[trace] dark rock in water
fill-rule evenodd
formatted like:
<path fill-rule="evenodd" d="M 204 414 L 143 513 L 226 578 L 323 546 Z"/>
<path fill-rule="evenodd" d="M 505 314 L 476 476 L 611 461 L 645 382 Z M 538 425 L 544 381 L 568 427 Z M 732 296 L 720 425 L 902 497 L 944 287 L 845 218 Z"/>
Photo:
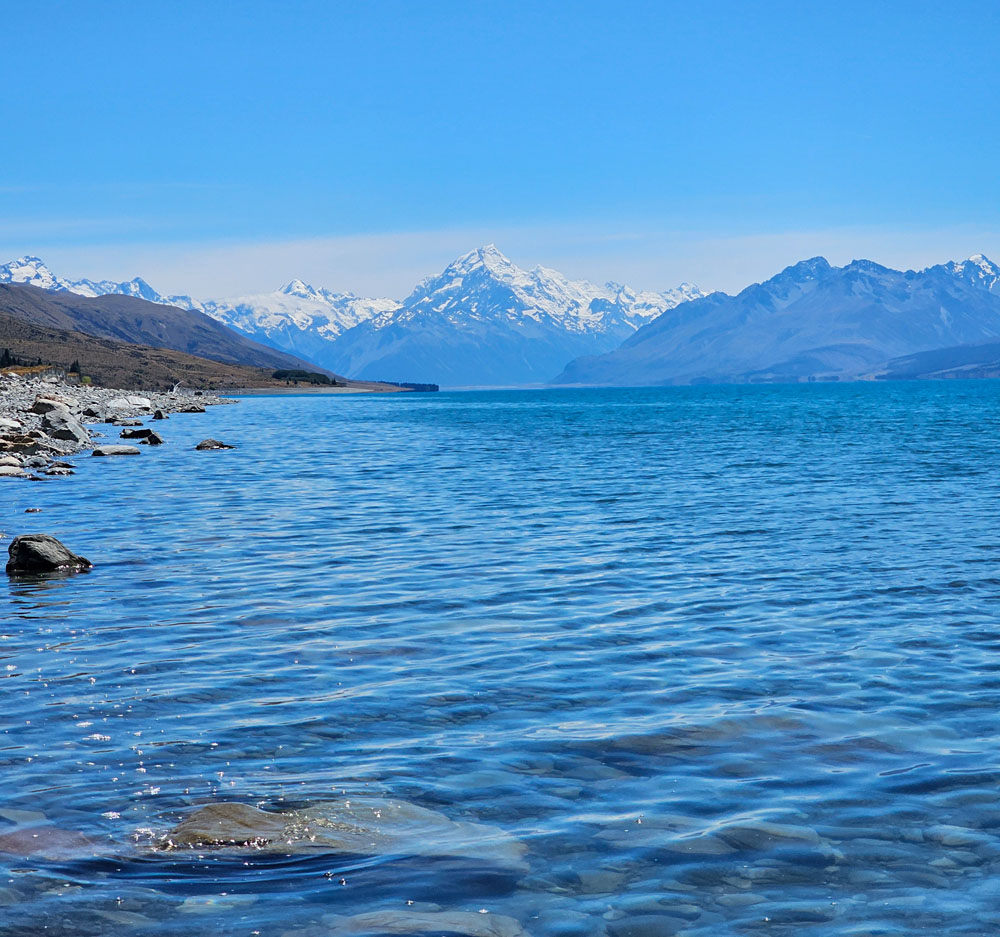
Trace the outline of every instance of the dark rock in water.
<path fill-rule="evenodd" d="M 22 573 L 32 574 L 63 571 L 78 571 L 92 568 L 92 563 L 87 559 L 72 552 L 54 537 L 44 534 L 29 534 L 15 537 L 8 548 L 9 560 L 6 566 L 6 571 L 10 576 Z"/>
<path fill-rule="evenodd" d="M 140 450 L 134 446 L 124 445 L 106 445 L 95 448 L 92 453 L 93 456 L 108 456 L 131 455 L 137 455 L 141 454 Z"/>
<path fill-rule="evenodd" d="M 162 410 L 158 409 L 153 413 L 152 419 L 157 420 L 163 420 L 168 419 L 168 415 Z"/>
<path fill-rule="evenodd" d="M 200 405 L 196 404 L 191 404 L 181 408 L 180 408 L 178 412 L 187 413 L 202 413 L 206 412 L 204 407 Z"/>
<path fill-rule="evenodd" d="M 125 428 L 120 434 L 120 438 L 128 439 L 137 438 L 145 438 L 152 434 L 154 430 L 147 428 Z"/>
<path fill-rule="evenodd" d="M 47 459 L 44 456 L 34 455 L 25 459 L 22 464 L 24 468 L 43 468 L 49 464 Z"/>
<path fill-rule="evenodd" d="M 55 467 L 51 467 L 43 471 L 45 476 L 66 476 L 76 474 L 72 468 Z"/>
<path fill-rule="evenodd" d="M 233 449 L 237 447 L 229 445 L 217 440 L 209 438 L 198 443 L 195 448 L 197 450 L 210 450 Z"/>
<path fill-rule="evenodd" d="M 25 513 L 41 513 L 42 509 L 38 508 L 27 508 L 29 509 L 25 509 Z"/>
<path fill-rule="evenodd" d="M 141 440 L 141 444 L 156 445 L 161 445 L 166 441 L 159 434 L 154 431 L 150 430 L 145 438 Z"/>

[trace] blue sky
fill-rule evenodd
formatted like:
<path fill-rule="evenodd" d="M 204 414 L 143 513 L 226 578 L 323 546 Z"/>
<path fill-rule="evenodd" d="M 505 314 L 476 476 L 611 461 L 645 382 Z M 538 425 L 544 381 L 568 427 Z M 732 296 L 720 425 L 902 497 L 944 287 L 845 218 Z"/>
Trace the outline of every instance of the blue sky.
<path fill-rule="evenodd" d="M 493 240 L 519 263 L 553 265 L 571 274 L 659 289 L 688 278 L 710 288 L 736 289 L 814 252 L 841 263 L 858 256 L 915 267 L 979 250 L 1000 255 L 1000 123 L 994 101 L 1000 78 L 1000 4 L 747 2 L 282 2 L 50 2 L 2 3 L 6 50 L 0 59 L 6 115 L 0 146 L 0 247 L 6 255 L 37 252 L 65 275 L 144 276 L 159 288 L 206 295 L 269 288 L 296 275 L 330 287 L 394 296 L 465 249 Z"/>

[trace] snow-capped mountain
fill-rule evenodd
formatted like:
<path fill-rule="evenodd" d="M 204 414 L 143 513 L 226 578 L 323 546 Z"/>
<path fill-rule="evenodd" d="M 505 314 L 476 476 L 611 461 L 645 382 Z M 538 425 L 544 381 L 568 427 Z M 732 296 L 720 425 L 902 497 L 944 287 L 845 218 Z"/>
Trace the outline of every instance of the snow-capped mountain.
<path fill-rule="evenodd" d="M 294 280 L 274 292 L 223 299 L 200 301 L 188 295 L 163 295 L 140 278 L 119 282 L 108 280 L 71 280 L 57 276 L 38 257 L 26 256 L 0 266 L 0 283 L 20 283 L 50 290 L 70 292 L 89 297 L 113 294 L 133 296 L 157 303 L 203 313 L 238 332 L 277 349 L 306 357 L 317 362 L 327 355 L 329 342 L 339 334 L 375 314 L 398 307 L 398 302 L 386 299 L 365 299 L 352 294 L 314 288 L 300 280 Z"/>
<path fill-rule="evenodd" d="M 719 293 L 675 307 L 642 328 L 613 352 L 575 360 L 559 375 L 557 382 L 612 385 L 677 384 L 696 382 L 792 381 L 806 379 L 848 379 L 881 371 L 892 358 L 1000 339 L 1000 268 L 979 253 L 967 261 L 942 264 L 919 271 L 897 271 L 864 259 L 836 268 L 820 256 L 795 264 L 763 283 L 752 285 L 735 296 Z"/>
<path fill-rule="evenodd" d="M 340 335 L 333 343 L 326 366 L 346 374 L 373 379 L 399 375 L 408 380 L 432 380 L 445 385 L 506 385 L 544 382 L 573 356 L 611 350 L 640 326 L 681 302 L 706 294 L 687 282 L 669 292 L 638 292 L 612 282 L 600 287 L 585 281 L 573 281 L 548 268 L 537 267 L 529 272 L 515 265 L 492 244 L 459 257 L 440 274 L 426 279 L 396 308 L 385 309 Z"/>
<path fill-rule="evenodd" d="M 1000 267 L 982 254 L 978 253 L 973 255 L 967 261 L 952 262 L 927 268 L 924 272 L 941 271 L 971 284 L 984 287 L 992 292 L 1000 293 Z"/>
<path fill-rule="evenodd" d="M 161 295 L 140 278 L 125 282 L 60 279 L 37 258 L 28 256 L 0 267 L 0 282 L 23 283 L 90 296 L 118 293 L 201 312 L 249 338 L 351 377 L 428 381 L 453 385 L 541 383 L 577 355 L 608 352 L 645 323 L 678 304 L 706 294 L 688 282 L 666 292 L 641 292 L 613 282 L 600 287 L 585 281 L 573 281 L 544 266 L 527 271 L 516 266 L 492 244 L 461 256 L 438 275 L 425 279 L 405 301 L 366 298 L 317 288 L 295 279 L 274 292 L 202 301 L 181 295 Z"/>
<path fill-rule="evenodd" d="M 345 331 L 378 314 L 398 308 L 399 303 L 389 299 L 368 299 L 349 293 L 338 293 L 325 289 L 317 289 L 299 280 L 293 280 L 279 290 L 221 300 L 207 300 L 197 307 L 218 321 L 241 333 L 278 349 L 291 352 L 322 365 L 330 356 L 331 342 Z"/>
<path fill-rule="evenodd" d="M 54 275 L 39 257 L 25 256 L 0 266 L 0 283 L 24 284 L 50 290 L 73 293 L 89 297 L 115 294 L 131 296 L 162 304 L 183 305 L 174 301 L 182 298 L 189 301 L 189 297 L 163 297 L 139 276 L 123 283 L 109 280 L 93 281 L 88 279 L 70 280 Z M 198 308 L 195 303 L 185 308 Z"/>

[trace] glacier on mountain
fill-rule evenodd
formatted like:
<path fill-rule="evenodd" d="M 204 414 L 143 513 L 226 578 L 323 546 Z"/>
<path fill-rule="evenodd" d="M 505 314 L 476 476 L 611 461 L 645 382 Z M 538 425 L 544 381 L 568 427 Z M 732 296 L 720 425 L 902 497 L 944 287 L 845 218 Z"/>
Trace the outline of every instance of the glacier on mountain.
<path fill-rule="evenodd" d="M 688 282 L 665 292 L 637 291 L 614 282 L 600 286 L 570 279 L 544 266 L 527 271 L 517 267 L 492 244 L 461 256 L 438 275 L 426 278 L 403 302 L 318 289 L 296 278 L 274 292 L 200 301 L 184 295 L 161 295 L 140 278 L 124 282 L 63 279 L 54 275 L 37 257 L 25 257 L 0 267 L 0 282 L 16 282 L 91 296 L 118 293 L 202 312 L 244 335 L 351 377 L 433 381 L 453 385 L 540 383 L 575 356 L 611 350 L 643 324 L 680 303 L 706 294 Z"/>

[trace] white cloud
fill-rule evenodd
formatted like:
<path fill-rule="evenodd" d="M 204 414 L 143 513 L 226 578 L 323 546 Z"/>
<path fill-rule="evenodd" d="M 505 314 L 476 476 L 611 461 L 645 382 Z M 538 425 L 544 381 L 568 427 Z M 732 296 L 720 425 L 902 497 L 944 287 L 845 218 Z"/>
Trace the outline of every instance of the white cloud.
<path fill-rule="evenodd" d="M 645 289 L 664 289 L 687 279 L 704 288 L 734 292 L 804 258 L 821 254 L 837 265 L 862 257 L 898 268 L 918 268 L 979 252 L 1000 256 L 1000 231 L 980 228 L 898 229 L 886 226 L 721 235 L 714 231 L 673 231 L 576 224 L 493 228 L 479 227 L 253 242 L 67 244 L 65 237 L 47 246 L 43 234 L 32 231 L 15 238 L 10 225 L 0 226 L 0 260 L 28 252 L 40 255 L 60 276 L 125 279 L 140 275 L 162 292 L 218 297 L 270 290 L 297 276 L 317 286 L 369 295 L 402 298 L 422 277 L 436 273 L 462 252 L 492 241 L 521 266 L 547 265 L 571 276 L 602 282 L 611 279 Z"/>

